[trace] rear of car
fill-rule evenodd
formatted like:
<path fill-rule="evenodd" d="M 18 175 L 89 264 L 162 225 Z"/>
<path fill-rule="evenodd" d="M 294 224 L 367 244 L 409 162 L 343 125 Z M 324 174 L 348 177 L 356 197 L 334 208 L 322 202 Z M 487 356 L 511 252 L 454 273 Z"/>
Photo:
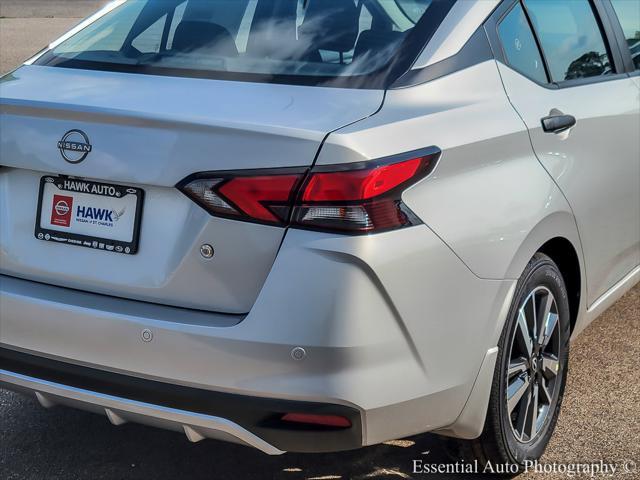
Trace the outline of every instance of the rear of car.
<path fill-rule="evenodd" d="M 112 422 L 140 421 L 185 431 L 192 441 L 211 436 L 252 445 L 268 452 L 354 448 L 367 442 L 362 413 L 398 401 L 378 394 L 373 358 L 380 349 L 395 358 L 392 370 L 408 367 L 421 377 L 424 371 L 391 303 L 387 303 L 361 262 L 372 232 L 391 232 L 422 223 L 401 200 L 402 191 L 434 170 L 440 150 L 426 143 L 378 160 L 313 167 L 323 142 L 333 132 L 375 114 L 383 104 L 384 86 L 412 61 L 423 46 L 412 35 L 413 29 L 434 29 L 451 8 L 451 2 L 371 2 L 364 7 L 352 2 L 233 1 L 143 1 L 115 2 L 25 66 L 2 78 L 1 96 L 0 245 L 2 288 L 0 336 L 3 380 L 15 388 L 37 392 L 42 404 L 67 403 L 106 413 Z M 423 242 L 447 250 L 422 224 Z M 353 311 L 349 297 L 377 297 Z M 387 436 L 381 416 L 379 434 L 371 427 L 372 442 Z"/>
<path fill-rule="evenodd" d="M 572 205 L 532 148 L 532 134 L 505 85 L 504 58 L 496 25 L 517 2 L 433 0 L 133 0 L 114 2 L 1 81 L 0 102 L 0 385 L 34 394 L 43 405 L 67 404 L 105 414 L 116 426 L 130 420 L 182 431 L 192 442 L 214 437 L 270 452 L 347 450 L 429 430 L 471 440 L 482 434 L 504 329 L 509 324 L 520 290 L 518 280 L 542 246 L 562 236 L 572 253 L 582 251 Z M 583 256 L 575 254 L 578 283 L 570 284 L 561 306 L 563 327 L 587 317 Z M 634 239 L 623 239 L 630 245 L 624 266 L 632 262 Z"/>

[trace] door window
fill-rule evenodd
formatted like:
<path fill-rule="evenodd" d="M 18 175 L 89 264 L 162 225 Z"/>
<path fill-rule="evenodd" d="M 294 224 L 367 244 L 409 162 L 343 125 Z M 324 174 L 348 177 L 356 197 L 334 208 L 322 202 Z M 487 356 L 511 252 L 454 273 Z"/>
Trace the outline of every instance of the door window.
<path fill-rule="evenodd" d="M 555 82 L 606 75 L 612 73 L 611 62 L 602 33 L 591 4 L 589 0 L 568 0 L 560 1 L 538 0 L 525 0 L 525 4 L 538 37 L 549 67 L 551 78 Z"/>
<path fill-rule="evenodd" d="M 521 4 L 518 3 L 502 20 L 498 27 L 498 33 L 506 59 L 510 66 L 524 75 L 540 83 L 544 83 L 548 82 L 542 58 L 529 24 Z"/>
<path fill-rule="evenodd" d="M 636 70 L 640 70 L 640 3 L 636 0 L 612 0 L 612 4 L 621 23 L 625 38 L 631 52 L 631 54 Z"/>

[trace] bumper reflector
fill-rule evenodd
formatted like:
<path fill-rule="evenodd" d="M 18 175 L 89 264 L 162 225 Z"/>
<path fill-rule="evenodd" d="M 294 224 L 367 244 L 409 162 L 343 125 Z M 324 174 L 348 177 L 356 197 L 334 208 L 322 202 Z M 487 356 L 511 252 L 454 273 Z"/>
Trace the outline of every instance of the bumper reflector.
<path fill-rule="evenodd" d="M 322 426 L 341 428 L 350 428 L 352 425 L 349 419 L 341 416 L 333 415 L 305 414 L 306 413 L 287 413 L 282 417 L 281 421 L 302 424 Z"/>

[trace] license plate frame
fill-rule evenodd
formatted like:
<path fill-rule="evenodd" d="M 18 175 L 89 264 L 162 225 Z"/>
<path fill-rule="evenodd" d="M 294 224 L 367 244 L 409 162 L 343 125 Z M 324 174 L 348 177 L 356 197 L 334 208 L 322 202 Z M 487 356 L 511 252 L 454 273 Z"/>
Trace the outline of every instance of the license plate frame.
<path fill-rule="evenodd" d="M 89 248 L 119 254 L 134 255 L 138 253 L 145 194 L 144 190 L 137 187 L 87 180 L 80 178 L 51 175 L 41 176 L 36 214 L 35 237 L 39 240 Z M 76 198 L 75 195 L 103 196 L 120 200 L 133 194 L 136 198 L 133 226 L 133 230 L 130 241 L 90 235 L 43 227 L 43 201 L 47 184 L 51 184 L 60 191 L 60 194 Z M 67 188 L 72 185 L 75 189 Z"/>

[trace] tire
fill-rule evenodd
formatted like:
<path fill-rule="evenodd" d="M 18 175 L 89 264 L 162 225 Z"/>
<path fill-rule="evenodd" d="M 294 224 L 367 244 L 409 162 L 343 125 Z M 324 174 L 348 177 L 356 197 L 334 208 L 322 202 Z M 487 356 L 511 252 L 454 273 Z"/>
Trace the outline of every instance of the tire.
<path fill-rule="evenodd" d="M 556 264 L 546 255 L 537 253 L 530 261 L 518 282 L 513 302 L 499 341 L 499 349 L 485 424 L 481 436 L 474 440 L 457 440 L 457 456 L 468 462 L 478 461 L 481 466 L 489 465 L 495 466 L 495 471 L 508 472 L 507 476 L 513 476 L 521 472 L 526 461 L 534 461 L 542 456 L 554 431 L 561 407 L 566 381 L 569 355 L 570 315 L 567 292 L 563 278 Z M 536 336 L 532 323 L 533 311 L 532 305 L 537 304 L 539 312 L 547 302 L 551 294 L 553 303 L 545 320 L 545 332 Z M 531 345 L 523 338 L 525 329 L 530 334 Z M 534 425 L 533 411 L 538 413 Z M 528 359 L 524 358 L 529 351 L 533 352 Z M 541 328 L 543 322 L 538 322 L 537 328 Z M 529 409 L 523 414 L 528 401 Z M 522 323 L 523 312 L 526 323 Z M 537 405 L 534 395 L 537 391 Z M 521 399 L 517 399 L 524 389 Z"/>

